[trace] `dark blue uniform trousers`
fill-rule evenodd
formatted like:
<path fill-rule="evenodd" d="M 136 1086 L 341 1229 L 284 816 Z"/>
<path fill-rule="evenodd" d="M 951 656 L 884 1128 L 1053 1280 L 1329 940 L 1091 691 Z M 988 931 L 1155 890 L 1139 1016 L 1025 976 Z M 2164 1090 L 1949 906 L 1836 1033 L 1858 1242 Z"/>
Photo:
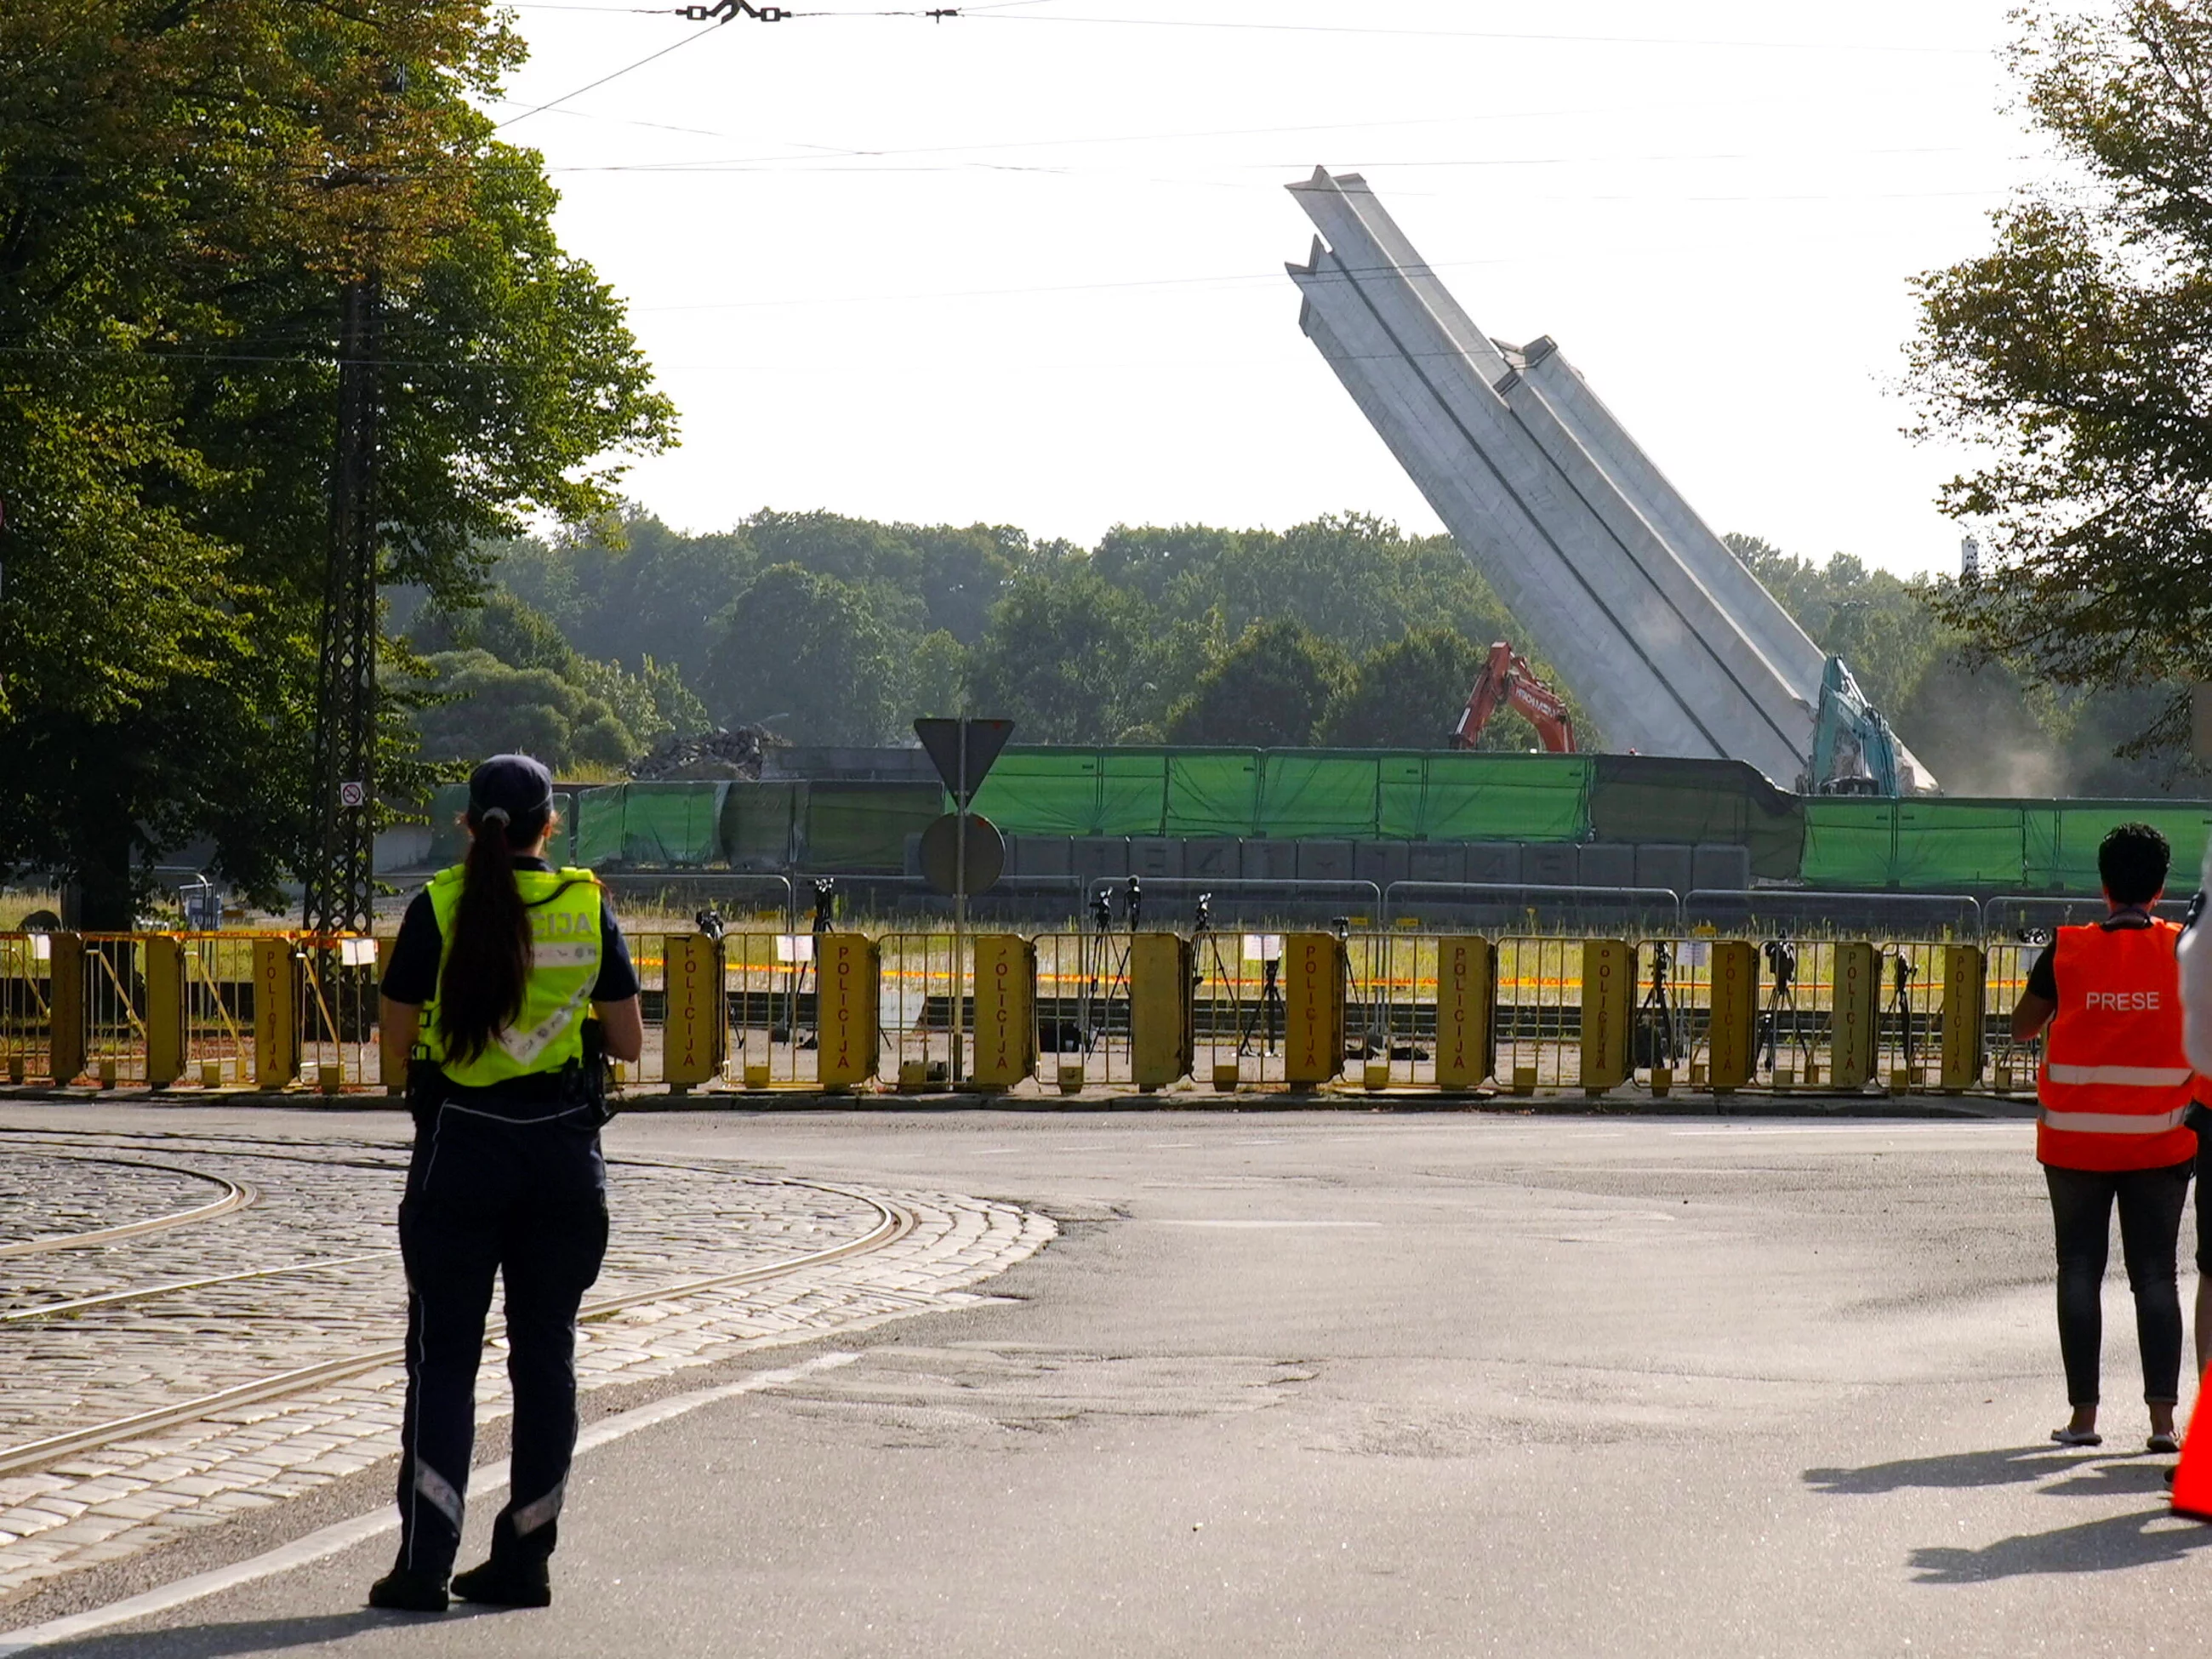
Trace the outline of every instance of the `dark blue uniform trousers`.
<path fill-rule="evenodd" d="M 605 1172 L 593 1109 L 548 1105 L 534 1117 L 447 1102 L 420 1122 L 398 1219 L 400 1243 L 410 1291 L 406 1359 L 408 1379 L 398 1494 L 402 1522 L 401 1567 L 449 1573 L 459 1548 L 472 1446 L 476 1382 L 495 1274 L 501 1277 L 514 1407 L 509 1501 L 494 1524 L 493 1554 L 507 1560 L 550 1557 L 577 1431 L 574 1347 L 579 1304 L 599 1272 L 607 1239 Z"/>

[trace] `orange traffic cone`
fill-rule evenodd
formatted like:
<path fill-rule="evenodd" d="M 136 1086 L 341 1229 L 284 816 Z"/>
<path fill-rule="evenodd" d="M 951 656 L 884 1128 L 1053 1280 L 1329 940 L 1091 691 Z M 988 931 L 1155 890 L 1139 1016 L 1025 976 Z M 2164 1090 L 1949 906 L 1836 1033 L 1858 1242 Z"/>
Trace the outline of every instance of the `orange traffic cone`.
<path fill-rule="evenodd" d="M 2212 1391 L 2212 1366 L 2207 1366 L 2172 1482 L 2172 1507 L 2173 1514 L 2212 1522 L 2212 1411 L 2206 1410 L 2206 1395 Z M 2195 1419 L 2201 1416 L 2206 1419 L 2201 1428 Z"/>

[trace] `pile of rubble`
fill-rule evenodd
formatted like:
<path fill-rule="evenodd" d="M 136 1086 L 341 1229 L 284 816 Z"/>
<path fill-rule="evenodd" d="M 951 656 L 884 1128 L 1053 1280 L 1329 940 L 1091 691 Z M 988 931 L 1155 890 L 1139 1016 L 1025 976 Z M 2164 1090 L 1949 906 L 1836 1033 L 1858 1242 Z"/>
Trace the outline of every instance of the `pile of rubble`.
<path fill-rule="evenodd" d="M 669 737 L 628 768 L 630 778 L 639 781 L 758 779 L 766 749 L 778 740 L 760 726 L 744 726 L 733 731 L 719 729 L 702 733 Z"/>

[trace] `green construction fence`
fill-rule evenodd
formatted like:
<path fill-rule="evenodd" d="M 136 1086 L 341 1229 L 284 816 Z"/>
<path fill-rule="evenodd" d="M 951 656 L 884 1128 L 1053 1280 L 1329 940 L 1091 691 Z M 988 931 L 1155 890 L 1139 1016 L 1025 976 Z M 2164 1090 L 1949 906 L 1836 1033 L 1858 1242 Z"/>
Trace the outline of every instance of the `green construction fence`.
<path fill-rule="evenodd" d="M 1814 798 L 1802 803 L 1805 830 L 1801 878 L 1808 888 L 2094 893 L 2099 890 L 2097 848 L 2108 830 L 2124 821 L 2148 822 L 2172 844 L 2175 887 L 2194 887 L 2212 825 L 2212 803 L 2161 801 L 2064 801 Z"/>
<path fill-rule="evenodd" d="M 468 802 L 468 787 L 463 783 L 441 786 L 434 792 L 428 814 L 431 833 L 431 863 L 434 868 L 446 868 L 465 860 L 469 840 L 462 821 Z M 571 862 L 576 797 L 562 791 L 553 797 L 558 823 L 549 847 L 549 854 L 556 865 Z"/>
<path fill-rule="evenodd" d="M 1593 765 L 1589 757 L 1473 753 L 1306 750 L 1176 750 L 1018 747 L 1007 750 L 977 793 L 975 808 L 1009 834 L 1041 836 L 1123 836 L 1435 840 L 1577 841 L 1587 836 Z"/>
<path fill-rule="evenodd" d="M 1778 790 L 1743 763 L 1623 756 L 1553 756 L 1454 752 L 1023 746 L 1008 749 L 979 791 L 975 807 L 1010 835 L 1036 837 L 1125 837 L 1731 844 L 1747 847 L 1754 878 L 1832 890 L 2095 893 L 2097 844 L 2114 823 L 2135 818 L 2157 825 L 2174 845 L 2176 885 L 2192 884 L 2212 829 L 2212 802 L 1799 798 Z M 569 811 L 575 860 L 591 866 L 892 872 L 903 868 L 907 842 L 951 805 L 936 783 L 812 781 L 632 783 L 579 791 Z M 432 809 L 440 863 L 459 857 L 461 841 L 450 824 L 465 802 L 465 789 L 441 790 Z"/>

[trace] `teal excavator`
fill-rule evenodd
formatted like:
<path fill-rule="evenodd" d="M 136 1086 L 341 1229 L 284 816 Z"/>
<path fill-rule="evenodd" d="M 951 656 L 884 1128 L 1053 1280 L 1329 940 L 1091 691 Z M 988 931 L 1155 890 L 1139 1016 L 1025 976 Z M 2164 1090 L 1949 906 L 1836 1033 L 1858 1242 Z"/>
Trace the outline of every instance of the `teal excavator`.
<path fill-rule="evenodd" d="M 1808 780 L 1810 793 L 1894 797 L 1911 792 L 1912 781 L 1907 777 L 1903 748 L 1887 721 L 1864 695 L 1841 656 L 1826 658 L 1816 718 Z"/>

